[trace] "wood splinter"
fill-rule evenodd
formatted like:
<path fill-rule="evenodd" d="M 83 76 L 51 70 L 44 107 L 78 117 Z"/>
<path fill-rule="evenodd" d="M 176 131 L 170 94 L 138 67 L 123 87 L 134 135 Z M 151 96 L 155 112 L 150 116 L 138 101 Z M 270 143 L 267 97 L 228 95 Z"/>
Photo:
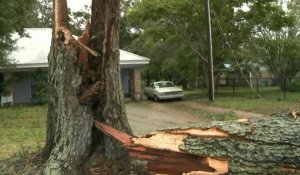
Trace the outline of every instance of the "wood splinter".
<path fill-rule="evenodd" d="M 97 52 L 93 50 L 87 46 L 83 44 L 78 41 L 76 41 L 79 46 L 83 49 L 84 49 L 89 52 L 89 53 L 95 57 L 100 57 L 101 55 Z"/>
<path fill-rule="evenodd" d="M 297 119 L 297 112 L 295 108 L 293 108 L 290 113 L 294 119 Z"/>

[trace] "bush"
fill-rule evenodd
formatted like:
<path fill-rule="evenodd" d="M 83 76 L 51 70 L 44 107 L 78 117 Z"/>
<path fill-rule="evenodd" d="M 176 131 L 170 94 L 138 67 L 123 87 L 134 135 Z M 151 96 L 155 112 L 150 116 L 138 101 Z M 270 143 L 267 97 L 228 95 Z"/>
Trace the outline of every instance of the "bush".
<path fill-rule="evenodd" d="M 298 80 L 294 81 L 292 81 L 288 86 L 288 90 L 292 92 L 300 92 L 300 81 Z"/>
<path fill-rule="evenodd" d="M 32 78 L 31 77 L 32 82 L 31 86 L 32 90 L 32 100 L 39 103 L 43 103 L 47 101 L 48 83 L 48 78 L 47 71 L 37 70 L 35 73 L 31 74 Z"/>

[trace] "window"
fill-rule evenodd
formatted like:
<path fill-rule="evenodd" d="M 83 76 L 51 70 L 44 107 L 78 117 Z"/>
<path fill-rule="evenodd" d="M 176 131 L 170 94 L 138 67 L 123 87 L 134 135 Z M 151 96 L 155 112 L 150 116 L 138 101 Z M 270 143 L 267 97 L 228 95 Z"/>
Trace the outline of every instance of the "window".
<path fill-rule="evenodd" d="M 154 89 L 155 87 L 153 83 L 150 85 L 150 88 Z"/>
<path fill-rule="evenodd" d="M 157 86 L 155 87 L 161 88 L 174 87 L 176 86 L 171 82 L 159 82 L 155 84 Z"/>

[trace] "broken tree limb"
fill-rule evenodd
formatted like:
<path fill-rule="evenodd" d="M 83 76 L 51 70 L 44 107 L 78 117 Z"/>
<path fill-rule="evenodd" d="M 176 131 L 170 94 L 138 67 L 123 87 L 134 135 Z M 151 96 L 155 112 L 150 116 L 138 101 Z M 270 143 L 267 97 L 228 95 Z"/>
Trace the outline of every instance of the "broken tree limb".
<path fill-rule="evenodd" d="M 173 142 L 178 142 L 178 136 L 169 137 L 161 138 L 164 137 L 160 134 L 154 135 L 157 137 L 153 137 L 148 140 L 150 144 L 158 141 L 155 139 L 163 140 L 162 145 L 158 145 L 158 147 L 153 147 L 146 142 L 141 138 L 136 138 L 125 133 L 121 132 L 98 121 L 94 121 L 95 127 L 107 135 L 114 138 L 123 144 L 128 150 L 130 156 L 149 161 L 148 162 L 148 169 L 152 172 L 156 173 L 181 174 L 185 172 L 190 172 L 194 170 L 201 170 L 204 172 L 212 174 L 224 174 L 228 168 L 226 161 L 220 161 L 212 159 L 213 158 L 202 157 L 185 153 L 170 147 L 173 145 L 176 146 Z M 216 168 L 215 165 L 219 165 Z M 162 135 L 166 136 L 165 134 Z"/>
<path fill-rule="evenodd" d="M 148 161 L 148 168 L 150 172 L 165 174 L 181 174 L 185 173 L 194 174 L 288 174 L 300 174 L 300 120 L 292 117 L 285 116 L 272 118 L 232 121 L 214 122 L 204 125 L 186 128 L 176 128 L 161 130 L 141 138 L 134 137 L 120 132 L 110 127 L 95 121 L 95 126 L 104 133 L 120 141 L 128 149 L 129 155 L 138 158 L 143 159 Z"/>
<path fill-rule="evenodd" d="M 87 46 L 83 44 L 78 41 L 76 41 L 77 43 L 80 47 L 88 52 L 95 57 L 99 57 L 101 55 L 99 53 L 93 50 Z"/>
<path fill-rule="evenodd" d="M 78 42 L 77 42 L 78 44 L 82 49 L 80 53 L 80 60 L 81 62 L 85 62 L 86 61 L 88 57 L 88 53 L 89 53 L 95 57 L 97 57 L 102 56 L 99 53 L 93 50 L 86 45 L 88 45 L 88 41 L 90 36 L 89 32 L 91 24 L 90 20 L 87 20 L 86 24 L 85 29 L 81 36 L 78 37 Z"/>
<path fill-rule="evenodd" d="M 55 30 L 56 38 L 64 40 L 64 43 L 67 48 L 69 48 L 73 45 L 76 44 L 82 49 L 86 51 L 92 55 L 96 57 L 99 57 L 100 55 L 99 53 L 93 50 L 87 46 L 87 42 L 88 38 L 84 39 L 87 41 L 84 43 L 78 41 L 73 37 L 72 33 L 69 28 L 69 19 L 68 12 L 67 1 L 65 0 L 56 0 L 55 3 L 55 7 L 54 11 L 55 15 Z M 89 29 L 88 27 L 86 31 Z"/>

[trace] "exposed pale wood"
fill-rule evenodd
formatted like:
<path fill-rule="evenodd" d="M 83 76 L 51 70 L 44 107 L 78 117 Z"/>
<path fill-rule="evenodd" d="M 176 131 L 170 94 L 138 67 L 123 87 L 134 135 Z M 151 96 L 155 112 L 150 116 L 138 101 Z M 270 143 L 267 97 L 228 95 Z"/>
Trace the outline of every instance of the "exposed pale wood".
<path fill-rule="evenodd" d="M 179 134 L 183 134 L 192 136 L 203 137 L 209 138 L 210 137 L 229 137 L 229 134 L 227 132 L 221 131 L 220 131 L 216 128 L 203 129 L 199 128 L 195 129 L 196 128 L 190 128 L 192 129 L 175 130 L 170 133 Z"/>
<path fill-rule="evenodd" d="M 147 160 L 149 170 L 155 173 L 181 174 L 185 172 L 190 172 L 196 170 L 206 172 L 210 174 L 223 174 L 228 172 L 228 162 L 225 160 L 219 160 L 204 156 L 197 156 L 185 153 L 180 150 L 178 145 L 184 144 L 184 140 L 188 135 L 180 134 L 168 133 L 160 132 L 154 133 L 150 136 L 145 138 L 139 138 L 133 137 L 125 133 L 121 132 L 98 121 L 94 121 L 96 127 L 107 135 L 114 138 L 126 146 L 128 150 L 130 156 L 138 158 Z"/>
<path fill-rule="evenodd" d="M 63 29 L 61 28 L 68 28 L 69 24 L 69 19 L 68 12 L 67 1 L 65 0 L 55 0 L 54 5 L 54 9 L 55 27 L 55 33 L 59 33 L 57 32 Z"/>

